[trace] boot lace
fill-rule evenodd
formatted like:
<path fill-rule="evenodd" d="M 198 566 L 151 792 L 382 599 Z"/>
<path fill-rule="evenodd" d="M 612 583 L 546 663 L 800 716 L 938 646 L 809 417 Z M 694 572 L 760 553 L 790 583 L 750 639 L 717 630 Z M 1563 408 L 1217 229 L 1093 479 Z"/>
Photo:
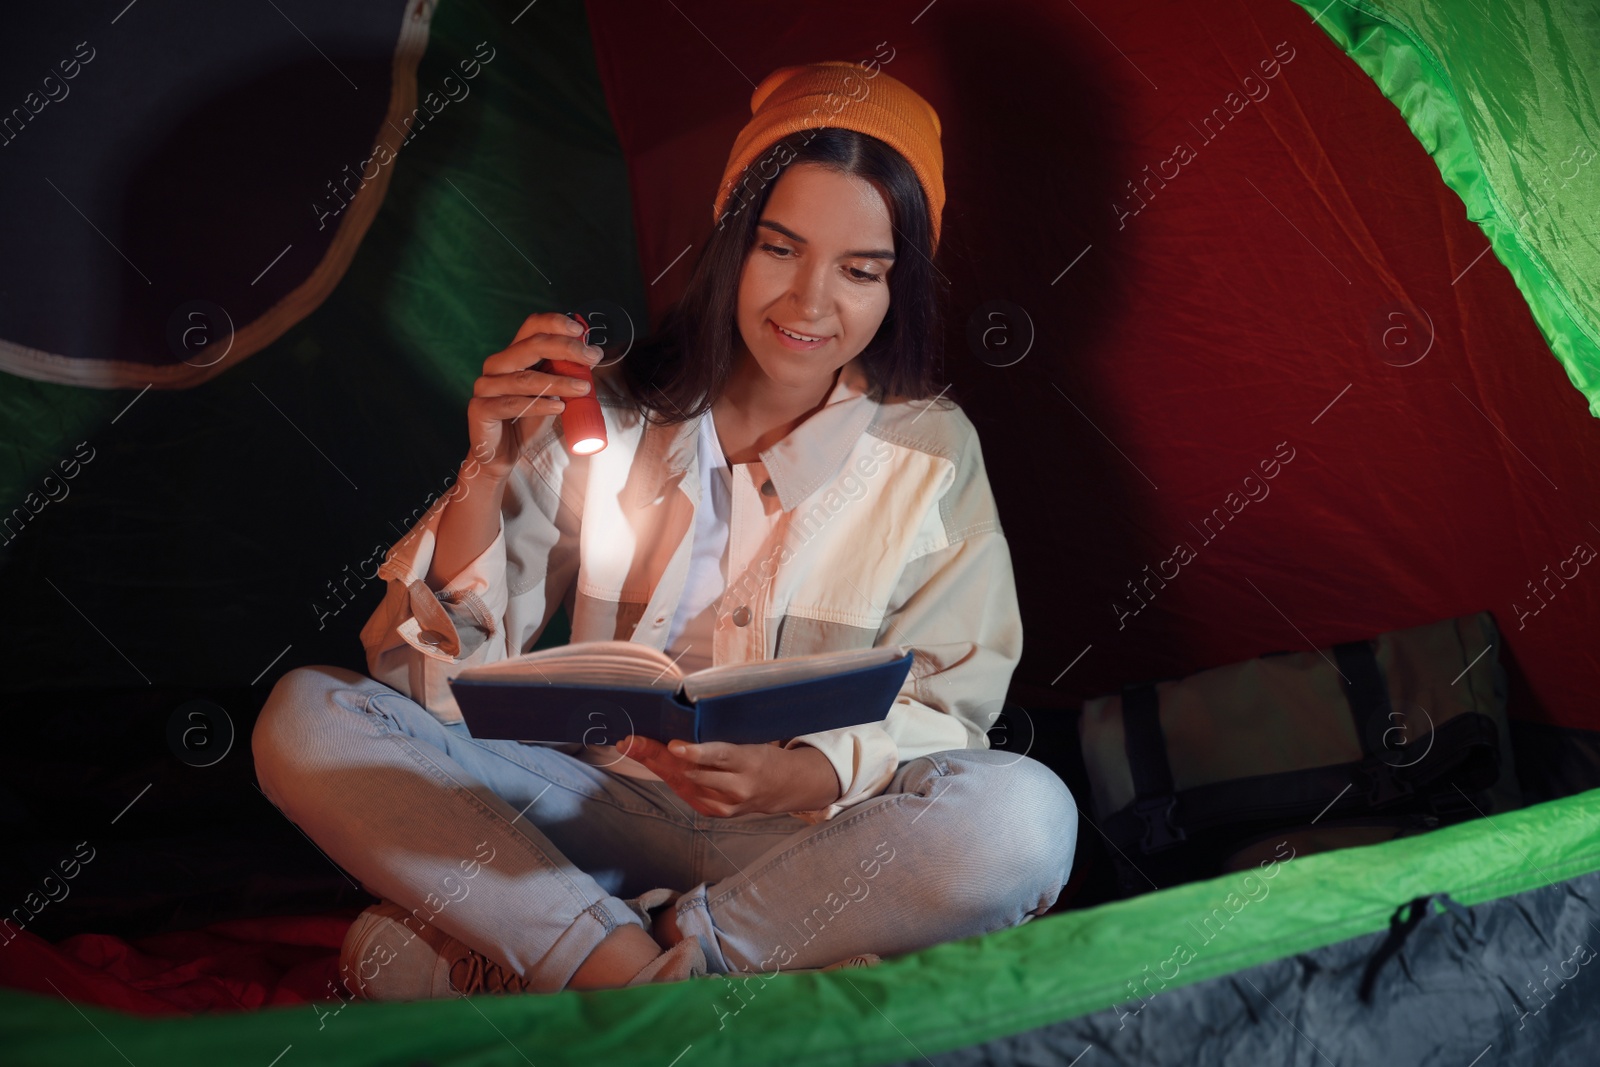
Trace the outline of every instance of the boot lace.
<path fill-rule="evenodd" d="M 875 954 L 867 953 L 852 956 L 821 968 L 822 971 L 827 971 L 876 966 L 880 961 L 880 957 Z"/>
<path fill-rule="evenodd" d="M 525 992 L 528 988 L 526 980 L 510 969 L 488 958 L 474 950 L 468 950 L 467 954 L 452 963 L 449 974 L 450 985 L 460 996 L 479 992 L 512 993 Z"/>

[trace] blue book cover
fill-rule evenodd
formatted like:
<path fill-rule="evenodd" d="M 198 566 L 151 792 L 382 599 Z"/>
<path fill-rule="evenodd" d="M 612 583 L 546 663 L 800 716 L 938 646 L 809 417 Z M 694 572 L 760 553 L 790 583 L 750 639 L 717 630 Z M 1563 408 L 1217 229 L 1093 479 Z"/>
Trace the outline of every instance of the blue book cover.
<path fill-rule="evenodd" d="M 635 642 L 610 641 L 561 646 L 465 670 L 448 682 L 472 736 L 548 743 L 615 744 L 631 733 L 656 739 L 754 744 L 785 740 L 805 734 L 885 720 L 909 673 L 914 655 L 907 646 L 889 646 L 714 667 L 682 675 L 664 652 Z"/>

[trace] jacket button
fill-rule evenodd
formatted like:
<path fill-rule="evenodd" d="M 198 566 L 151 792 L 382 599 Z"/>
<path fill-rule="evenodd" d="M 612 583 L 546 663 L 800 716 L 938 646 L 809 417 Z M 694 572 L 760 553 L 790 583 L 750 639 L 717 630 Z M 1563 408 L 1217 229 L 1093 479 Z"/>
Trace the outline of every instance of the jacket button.
<path fill-rule="evenodd" d="M 776 490 L 771 479 L 767 479 L 760 488 L 760 492 L 764 495 L 769 496 L 775 496 Z"/>
<path fill-rule="evenodd" d="M 741 605 L 732 614 L 732 619 L 736 625 L 742 627 L 748 624 L 751 614 L 748 607 Z"/>
<path fill-rule="evenodd" d="M 418 637 L 421 642 L 430 645 L 437 645 L 444 639 L 445 635 L 437 631 L 430 629 L 419 631 Z"/>
<path fill-rule="evenodd" d="M 654 623 L 657 626 L 663 625 L 666 620 L 666 615 L 662 615 L 655 618 Z"/>

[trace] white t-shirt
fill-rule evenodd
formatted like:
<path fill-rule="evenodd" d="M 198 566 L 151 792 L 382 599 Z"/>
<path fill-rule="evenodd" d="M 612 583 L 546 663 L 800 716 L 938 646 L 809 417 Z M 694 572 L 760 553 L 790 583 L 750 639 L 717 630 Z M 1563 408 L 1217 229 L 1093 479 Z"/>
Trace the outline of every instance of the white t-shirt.
<path fill-rule="evenodd" d="M 685 588 L 669 631 L 665 651 L 686 674 L 712 665 L 715 604 L 727 588 L 727 552 L 731 507 L 731 469 L 721 447 L 710 411 L 701 421 L 698 442 L 702 505 L 698 509 Z"/>

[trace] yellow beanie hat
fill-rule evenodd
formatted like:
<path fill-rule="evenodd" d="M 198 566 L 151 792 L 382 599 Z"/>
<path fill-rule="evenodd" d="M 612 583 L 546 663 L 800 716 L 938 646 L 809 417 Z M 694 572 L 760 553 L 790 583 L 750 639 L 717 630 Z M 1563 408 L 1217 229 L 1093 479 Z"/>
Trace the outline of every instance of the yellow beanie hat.
<path fill-rule="evenodd" d="M 905 157 L 919 180 L 929 206 L 933 247 L 937 248 L 945 194 L 942 175 L 941 125 L 936 111 L 921 95 L 886 73 L 853 62 L 831 61 L 778 68 L 757 86 L 751 98 L 752 117 L 736 138 L 714 203 L 713 220 L 719 221 L 746 168 L 779 140 L 801 130 L 826 127 L 850 129 L 882 140 Z M 774 163 L 788 162 L 775 156 Z"/>

